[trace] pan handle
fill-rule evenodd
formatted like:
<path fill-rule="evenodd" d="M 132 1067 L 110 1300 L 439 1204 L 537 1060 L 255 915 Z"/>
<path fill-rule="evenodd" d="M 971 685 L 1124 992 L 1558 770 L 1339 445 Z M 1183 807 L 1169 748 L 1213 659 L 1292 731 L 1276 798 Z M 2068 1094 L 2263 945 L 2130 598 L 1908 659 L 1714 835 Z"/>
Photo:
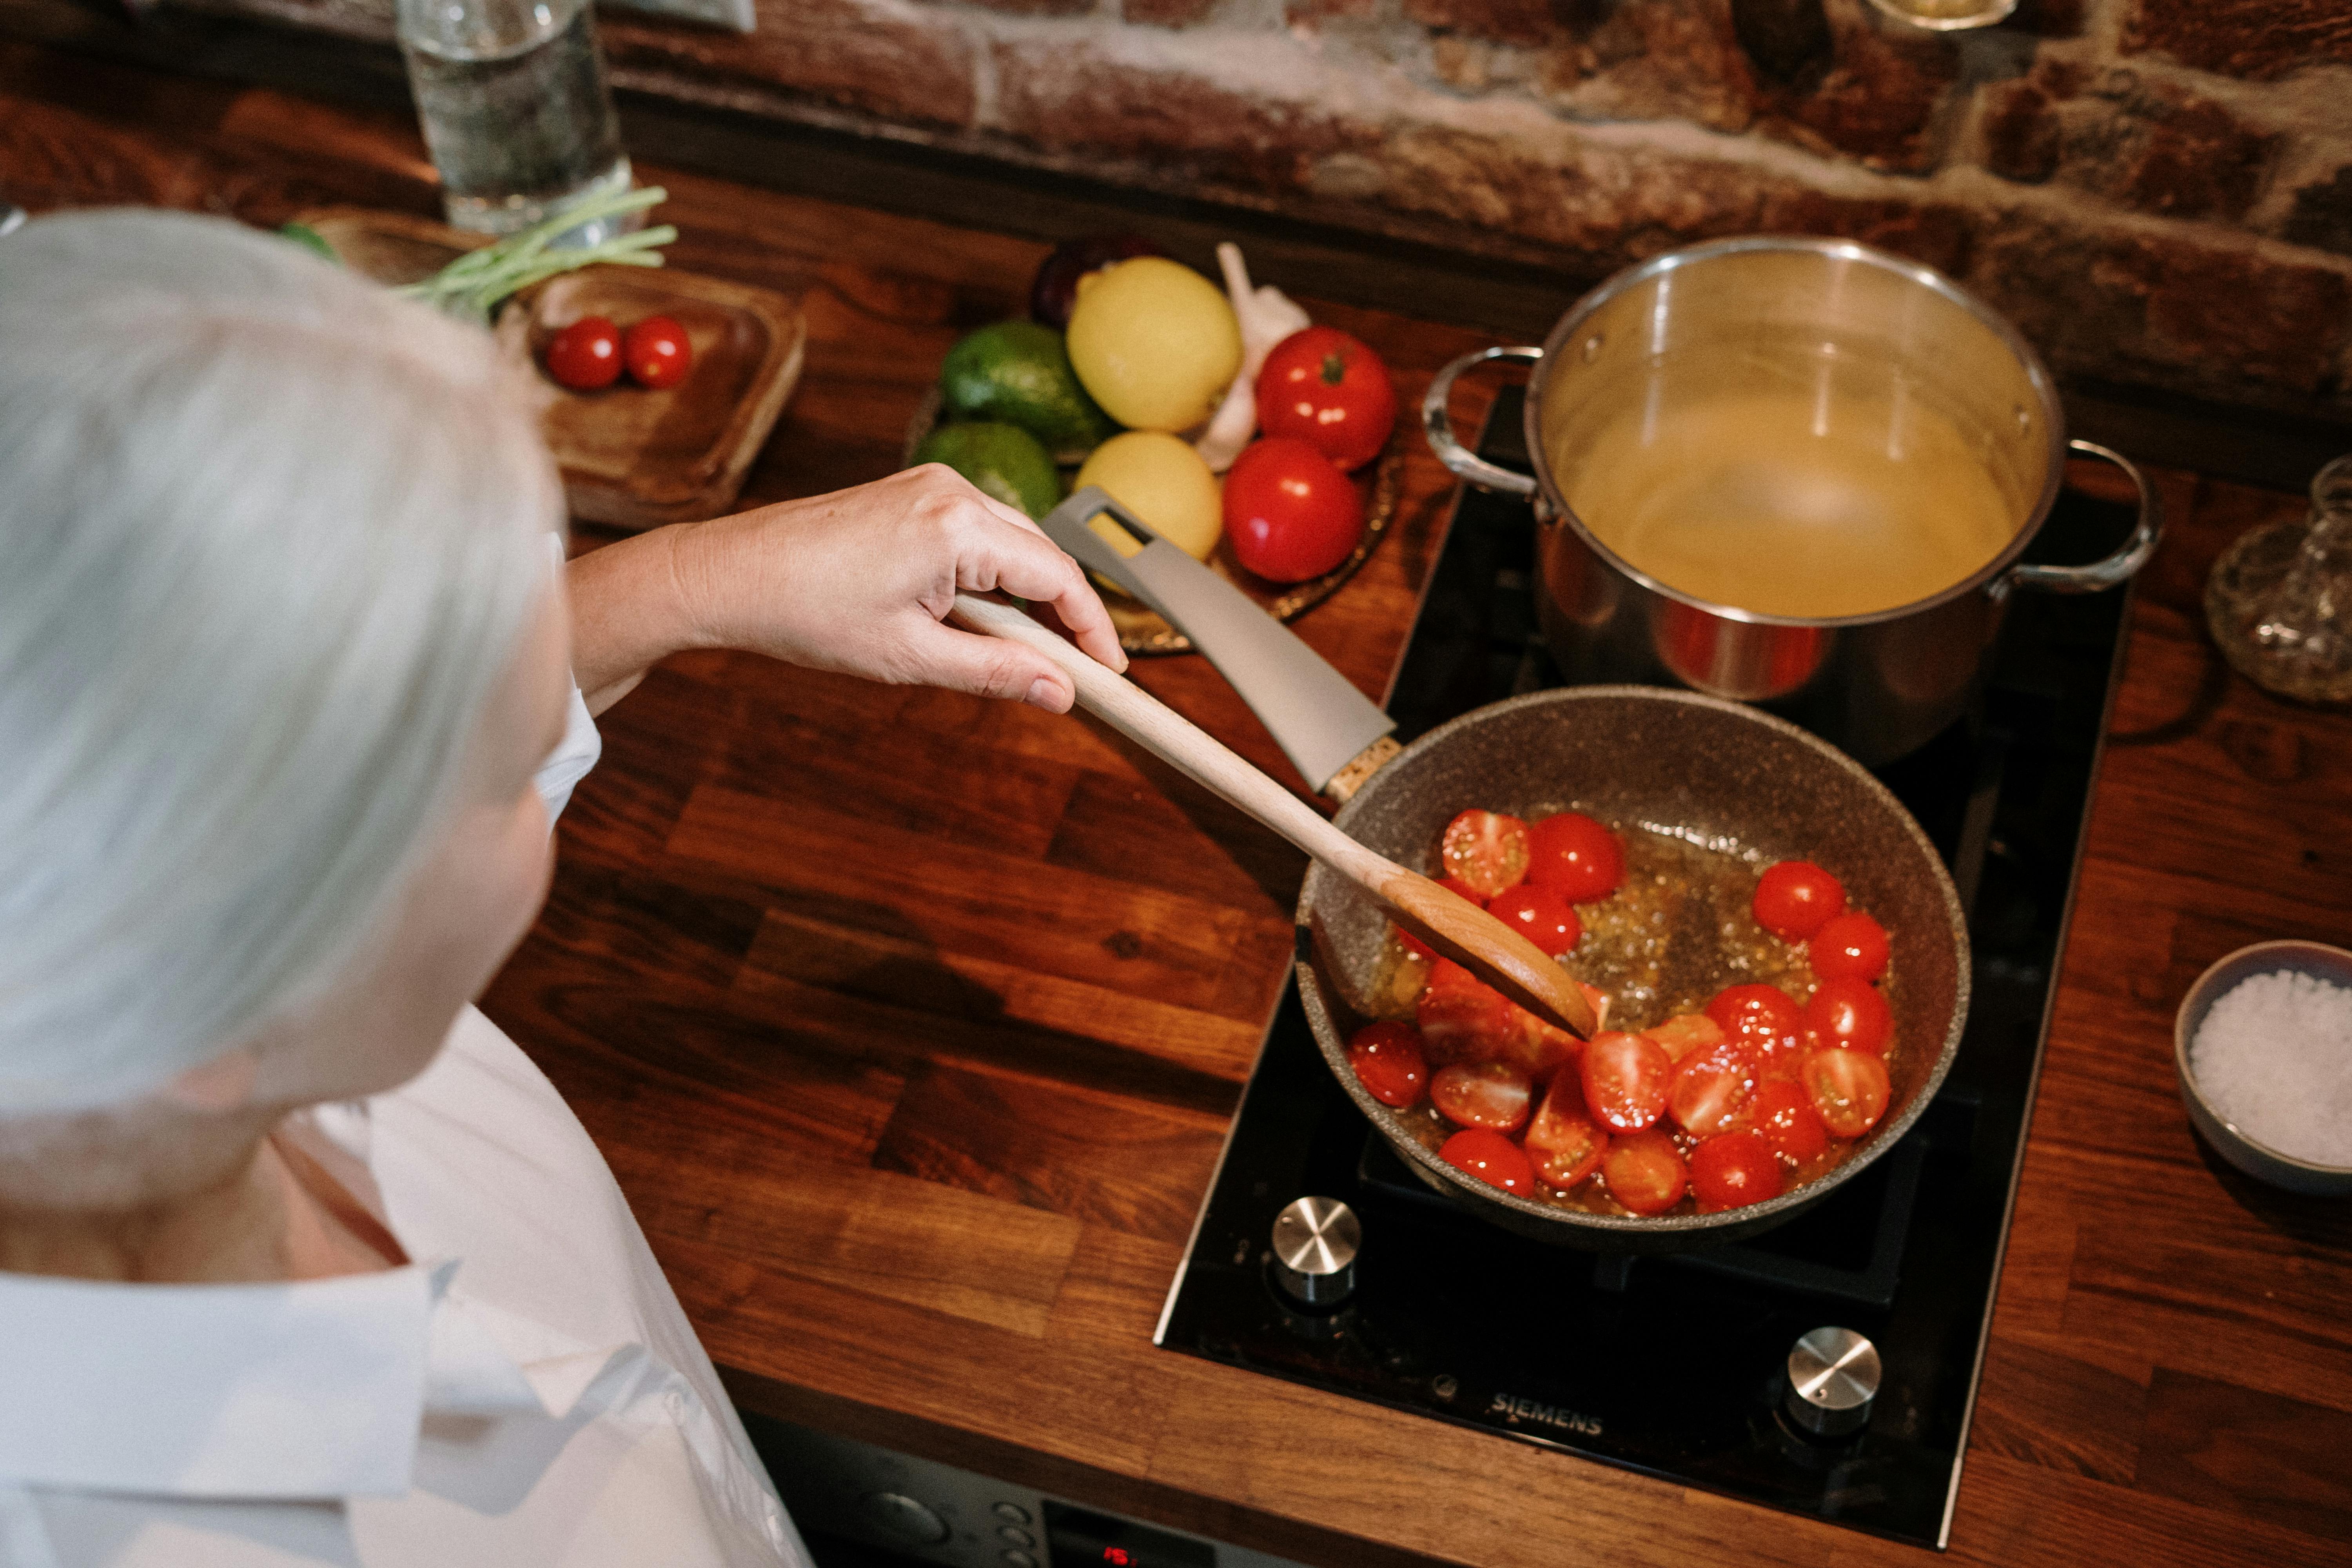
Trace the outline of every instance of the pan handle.
<path fill-rule="evenodd" d="M 1538 486 L 1534 479 L 1484 460 L 1459 441 L 1453 429 L 1448 410 L 1449 393 L 1459 375 L 1473 367 L 1496 360 L 1520 360 L 1531 364 L 1540 362 L 1544 352 L 1539 346 L 1492 347 L 1461 356 L 1442 368 L 1432 381 L 1422 403 L 1422 419 L 1429 444 L 1444 466 L 1459 478 L 1481 489 L 1523 498 L 1534 495 Z"/>
<path fill-rule="evenodd" d="M 2077 437 L 2067 444 L 2072 451 L 2105 460 L 2121 468 L 2132 482 L 2138 495 L 2138 519 L 2132 534 L 2117 551 L 2098 562 L 2074 566 L 2021 564 L 2012 568 L 2001 581 L 2004 592 L 2012 585 L 2063 594 L 2082 594 L 2105 590 L 2126 583 L 2144 566 L 2160 542 L 2164 521 L 2161 497 L 2140 468 L 2118 452 Z"/>

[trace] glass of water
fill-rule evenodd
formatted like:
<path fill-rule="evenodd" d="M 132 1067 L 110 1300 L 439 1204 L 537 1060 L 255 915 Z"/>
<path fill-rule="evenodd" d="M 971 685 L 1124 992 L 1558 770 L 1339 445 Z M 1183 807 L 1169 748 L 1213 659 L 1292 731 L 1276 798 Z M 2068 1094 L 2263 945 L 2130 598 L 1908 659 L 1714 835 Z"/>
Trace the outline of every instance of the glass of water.
<path fill-rule="evenodd" d="M 398 34 L 427 147 L 442 179 L 446 214 L 453 226 L 497 236 L 518 232 L 593 196 L 628 188 L 632 171 L 622 150 L 589 0 L 398 0 Z M 596 244 L 641 220 L 635 213 L 564 236 L 559 244 Z"/>

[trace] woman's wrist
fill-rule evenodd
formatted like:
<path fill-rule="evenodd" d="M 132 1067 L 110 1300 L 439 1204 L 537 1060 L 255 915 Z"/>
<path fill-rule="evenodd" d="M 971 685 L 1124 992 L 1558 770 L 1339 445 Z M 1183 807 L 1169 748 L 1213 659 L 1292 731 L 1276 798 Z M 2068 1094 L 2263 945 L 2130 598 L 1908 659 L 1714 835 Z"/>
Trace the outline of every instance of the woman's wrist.
<path fill-rule="evenodd" d="M 600 712 L 630 690 L 652 666 L 675 652 L 714 645 L 708 606 L 699 604 L 695 584 L 708 574 L 683 558 L 698 553 L 703 542 L 688 539 L 712 524 L 672 524 L 605 545 L 572 560 L 567 566 L 567 587 L 572 616 L 572 669 L 592 712 Z"/>

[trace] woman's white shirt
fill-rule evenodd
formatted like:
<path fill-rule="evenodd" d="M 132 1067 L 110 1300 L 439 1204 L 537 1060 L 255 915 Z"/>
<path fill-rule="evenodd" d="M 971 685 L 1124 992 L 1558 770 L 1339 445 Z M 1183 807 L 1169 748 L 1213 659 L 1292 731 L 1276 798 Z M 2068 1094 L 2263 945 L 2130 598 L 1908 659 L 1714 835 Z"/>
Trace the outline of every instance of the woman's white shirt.
<path fill-rule="evenodd" d="M 278 1133 L 324 1166 L 398 1238 L 415 1263 L 380 1273 L 293 1284 L 205 1286 L 110 1284 L 0 1273 L 0 1566 L 28 1568 L 805 1568 L 808 1557 L 606 1164 L 551 1083 L 494 1024 L 468 1006 L 428 1070 L 391 1094 L 299 1114 Z M 575 692 L 572 725 L 539 781 L 553 814 L 596 758 L 598 736 Z"/>

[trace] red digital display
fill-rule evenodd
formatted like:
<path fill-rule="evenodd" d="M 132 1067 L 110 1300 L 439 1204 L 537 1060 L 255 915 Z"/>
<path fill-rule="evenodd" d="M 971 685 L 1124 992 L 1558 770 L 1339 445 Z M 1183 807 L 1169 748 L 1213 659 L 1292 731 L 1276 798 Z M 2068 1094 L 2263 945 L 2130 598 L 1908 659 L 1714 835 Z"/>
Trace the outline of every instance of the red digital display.
<path fill-rule="evenodd" d="M 1132 1568 L 1134 1559 L 1125 1548 L 1115 1546 L 1108 1546 L 1103 1549 L 1102 1562 L 1113 1568 Z"/>

